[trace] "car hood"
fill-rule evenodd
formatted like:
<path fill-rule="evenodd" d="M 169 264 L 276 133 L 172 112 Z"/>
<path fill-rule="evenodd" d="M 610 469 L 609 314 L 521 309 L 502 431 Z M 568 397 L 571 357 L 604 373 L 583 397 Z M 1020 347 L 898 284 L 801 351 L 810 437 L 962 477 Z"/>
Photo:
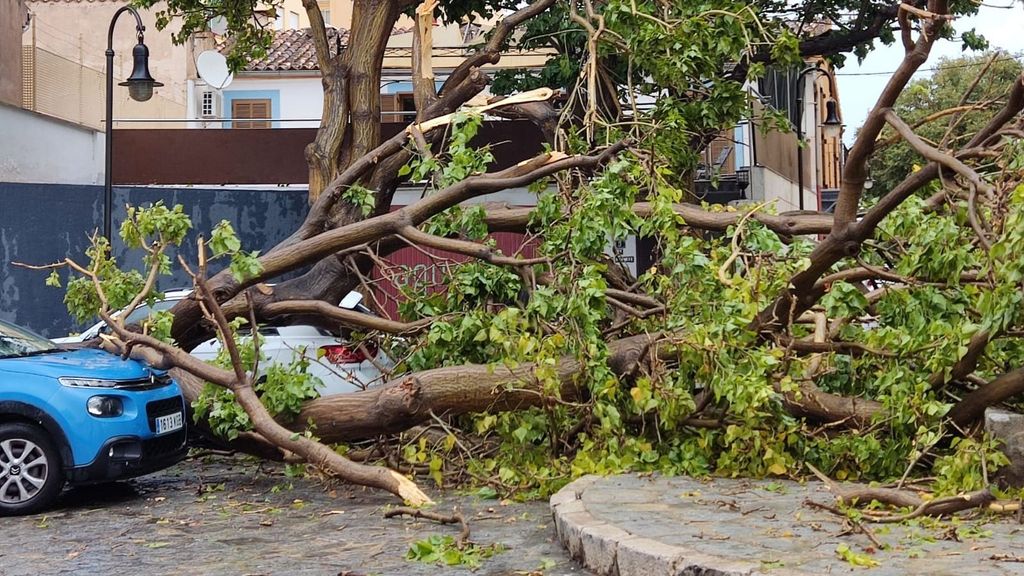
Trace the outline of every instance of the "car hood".
<path fill-rule="evenodd" d="M 141 363 L 134 360 L 123 360 L 118 356 L 98 349 L 77 349 L 25 357 L 0 359 L 0 372 L 13 372 L 45 376 L 56 378 L 63 377 L 77 377 L 100 378 L 118 380 L 129 380 L 149 377 L 150 369 Z"/>

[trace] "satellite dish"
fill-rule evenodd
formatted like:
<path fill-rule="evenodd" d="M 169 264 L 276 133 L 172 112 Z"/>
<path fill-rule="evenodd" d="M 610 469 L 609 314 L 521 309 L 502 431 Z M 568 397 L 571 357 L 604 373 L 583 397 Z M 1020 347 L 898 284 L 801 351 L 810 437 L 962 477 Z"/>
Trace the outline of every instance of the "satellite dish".
<path fill-rule="evenodd" d="M 208 20 L 208 25 L 211 32 L 218 35 L 224 35 L 228 29 L 228 21 L 222 16 L 218 16 Z"/>
<path fill-rule="evenodd" d="M 198 75 L 211 87 L 217 89 L 222 89 L 228 86 L 233 80 L 233 74 L 229 71 L 225 56 L 214 50 L 208 50 L 201 53 L 197 59 L 196 64 Z"/>

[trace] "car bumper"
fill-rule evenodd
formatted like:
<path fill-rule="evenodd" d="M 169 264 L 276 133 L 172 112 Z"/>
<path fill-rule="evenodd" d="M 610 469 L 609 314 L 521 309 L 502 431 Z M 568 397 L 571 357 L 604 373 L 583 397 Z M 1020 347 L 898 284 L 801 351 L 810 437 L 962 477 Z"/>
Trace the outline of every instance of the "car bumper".
<path fill-rule="evenodd" d="M 117 436 L 106 441 L 90 464 L 72 468 L 66 471 L 66 476 L 69 483 L 74 484 L 98 483 L 130 478 L 154 472 L 179 462 L 187 453 L 187 430 L 183 428 L 177 431 L 160 436 L 141 438 L 137 436 Z"/>

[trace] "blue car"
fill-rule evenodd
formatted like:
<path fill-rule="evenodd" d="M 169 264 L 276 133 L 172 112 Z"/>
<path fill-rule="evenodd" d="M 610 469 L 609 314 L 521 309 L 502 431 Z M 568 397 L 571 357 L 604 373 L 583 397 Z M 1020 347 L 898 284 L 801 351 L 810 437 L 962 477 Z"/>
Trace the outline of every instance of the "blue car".
<path fill-rule="evenodd" d="M 178 385 L 165 373 L 97 349 L 62 350 L 43 337 L 0 320 L 0 516 L 34 513 L 54 503 L 65 482 L 72 484 L 100 483 L 142 475 L 173 465 L 186 454 L 185 404 Z"/>

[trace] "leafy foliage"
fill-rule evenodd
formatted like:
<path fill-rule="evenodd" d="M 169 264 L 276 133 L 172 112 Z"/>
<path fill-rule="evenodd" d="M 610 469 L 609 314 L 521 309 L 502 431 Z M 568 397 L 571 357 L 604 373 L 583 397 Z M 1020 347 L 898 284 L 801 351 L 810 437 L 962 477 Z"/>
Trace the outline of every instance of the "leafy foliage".
<path fill-rule="evenodd" d="M 845 543 L 840 543 L 835 550 L 837 556 L 848 563 L 849 565 L 854 567 L 871 568 L 879 566 L 880 563 L 867 554 L 857 552 L 852 549 Z"/>
<path fill-rule="evenodd" d="M 89 262 L 86 268 L 93 276 L 73 273 L 67 282 L 65 301 L 71 314 L 80 322 L 92 319 L 102 310 L 109 314 L 127 306 L 139 295 L 152 299 L 159 295 L 154 291 L 145 294 L 146 278 L 152 269 L 158 274 L 170 274 L 170 261 L 165 252 L 168 247 L 181 245 L 193 225 L 180 205 L 170 208 L 159 202 L 148 207 L 129 206 L 126 219 L 119 230 L 127 248 L 144 251 L 144 270 L 122 270 L 110 256 L 105 238 L 95 237 L 86 252 Z M 309 361 L 300 351 L 289 365 L 273 364 L 261 370 L 254 387 L 270 414 L 286 422 L 295 418 L 304 402 L 318 397 L 319 380 L 308 372 Z M 231 391 L 208 383 L 194 404 L 196 418 L 206 418 L 216 434 L 229 439 L 235 439 L 239 432 L 251 429 L 251 419 L 235 400 Z M 258 252 L 245 252 L 231 224 L 222 220 L 214 228 L 207 243 L 213 258 L 229 258 L 231 272 L 240 279 L 259 273 Z M 231 321 L 232 338 L 238 343 L 243 369 L 250 372 L 256 369 L 260 356 L 258 332 L 245 338 L 239 331 L 247 322 L 243 317 Z M 161 311 L 146 319 L 143 330 L 159 339 L 169 342 L 173 317 L 168 311 Z M 226 346 L 222 346 L 213 364 L 228 369 L 232 367 Z M 47 285 L 60 287 L 60 274 L 55 268 L 46 279 Z M 123 310 L 121 316 L 127 316 L 132 310 Z M 223 343 L 225 335 L 217 334 Z"/>
<path fill-rule="evenodd" d="M 990 440 L 967 438 L 948 444 L 948 412 L 963 394 L 1021 364 L 1024 229 L 1024 152 L 1014 140 L 984 160 L 983 175 L 998 187 L 991 202 L 974 212 L 960 199 L 938 209 L 926 200 L 940 185 L 926 188 L 887 215 L 872 239 L 842 254 L 812 295 L 817 305 L 771 335 L 753 331 L 752 324 L 820 254 L 812 238 L 780 235 L 751 216 L 775 212 L 772 205 L 754 205 L 723 234 L 692 230 L 673 207 L 692 196 L 691 173 L 707 140 L 736 124 L 753 104 L 748 84 L 766 73 L 766 65 L 802 65 L 801 52 L 818 17 L 842 23 L 822 44 L 877 23 L 853 51 L 862 58 L 874 40 L 892 42 L 893 2 L 879 0 L 658 2 L 609 0 L 588 15 L 582 2 L 561 3 L 528 24 L 518 46 L 559 50 L 540 74 L 500 74 L 494 88 L 501 92 L 547 84 L 570 92 L 555 146 L 563 153 L 589 152 L 600 144 L 628 137 L 637 145 L 600 171 L 561 173 L 541 196 L 529 224 L 530 252 L 548 261 L 516 268 L 469 261 L 445 268 L 445 292 L 417 283 L 404 286 L 403 318 L 431 320 L 425 332 L 405 338 L 409 351 L 397 370 L 416 371 L 474 362 L 500 369 L 525 367 L 523 381 L 509 381 L 508 388 L 526 387 L 541 398 L 536 407 L 515 412 L 468 415 L 453 423 L 497 448 L 465 463 L 468 472 L 502 495 L 545 496 L 580 474 L 636 471 L 735 476 L 799 476 L 806 462 L 846 481 L 898 478 L 933 455 L 939 491 L 950 493 L 979 486 L 1003 461 Z M 485 171 L 493 159 L 488 149 L 469 145 L 481 122 L 480 116 L 456 115 L 444 151 L 417 150 L 398 176 L 425 184 L 425 195 Z M 211 12 L 226 12 L 237 41 L 233 67 L 267 40 L 251 23 L 244 3 L 208 6 L 196 0 L 170 0 L 167 12 L 185 14 L 185 30 L 197 29 Z M 897 111 L 911 124 L 961 93 L 971 77 L 951 64 L 930 81 L 914 85 Z M 288 420 L 315 391 L 300 362 L 286 370 L 270 371 L 258 386 L 271 413 Z M 791 406 L 813 392 L 878 403 L 875 418 L 820 422 L 794 415 Z M 482 208 L 461 206 L 432 217 L 422 228 L 438 236 L 473 240 L 493 249 Z M 227 391 L 209 388 L 196 403 L 197 415 L 207 418 L 216 432 L 230 438 L 252 425 Z M 656 263 L 637 278 L 620 278 L 608 254 L 608 245 L 633 235 L 655 245 Z M 244 252 L 229 222 L 220 223 L 209 238 L 213 255 L 231 259 L 231 270 L 239 281 L 261 272 L 256 253 Z M 100 244 L 89 256 L 112 306 L 144 285 L 138 272 L 119 272 Z M 411 442 L 400 449 L 407 463 L 422 466 L 440 486 L 454 443 Z M 449 537 L 414 543 L 410 559 L 455 564 L 476 563 L 474 548 L 458 550 Z M 126 232 L 136 246 L 166 228 L 162 242 L 181 241 L 181 216 L 164 208 Z M 662 339 L 625 370 L 610 366 L 617 339 L 638 334 L 659 335 Z M 874 168 L 882 192 L 914 167 L 907 149 L 896 145 Z M 86 316 L 101 306 L 94 284 L 69 280 L 68 299 Z M 951 375 L 979 333 L 993 339 L 968 379 Z M 386 210 L 368 189 L 351 185 L 342 195 L 364 215 Z M 963 142 L 984 118 L 968 111 L 951 131 L 948 142 Z M 487 12 L 499 3 L 444 3 L 439 10 L 451 20 L 471 9 Z M 245 368 L 255 369 L 259 338 L 243 342 Z M 835 553 L 853 565 L 871 566 L 871 559 L 841 546 Z M 841 275 L 848 271 L 887 271 L 869 282 Z M 951 1 L 954 14 L 976 11 L 975 1 Z M 971 223 L 979 218 L 990 225 L 990 235 L 980 239 Z M 972 30 L 961 37 L 969 46 L 980 47 L 985 40 Z M 604 30 L 598 39 L 583 31 L 597 22 Z M 633 208 L 638 201 L 650 206 L 643 218 Z M 944 130 L 925 136 L 941 142 Z M 713 213 L 735 208 L 703 206 Z M 646 297 L 657 304 L 639 311 Z M 777 113 L 764 122 L 784 123 Z"/>
<path fill-rule="evenodd" d="M 479 568 L 483 561 L 505 550 L 501 545 L 483 546 L 469 543 L 460 549 L 452 536 L 433 535 L 425 539 L 416 541 L 411 544 L 406 556 L 409 560 L 444 566 L 464 566 L 472 569 Z"/>
<path fill-rule="evenodd" d="M 472 431 L 501 441 L 499 453 L 469 464 L 472 475 L 489 478 L 522 497 L 544 496 L 579 474 L 656 470 L 668 473 L 739 475 L 798 475 L 805 460 L 844 480 L 898 478 L 923 450 L 941 454 L 934 467 L 943 491 L 965 490 L 980 483 L 983 456 L 989 473 L 1006 463 L 998 452 L 964 439 L 946 451 L 937 446 L 951 401 L 927 382 L 931 373 L 948 373 L 979 328 L 1019 326 L 1019 302 L 1010 286 L 1024 276 L 1013 258 L 1020 233 L 1018 212 L 1024 198 L 1011 200 L 1001 235 L 990 252 L 979 250 L 961 214 L 930 211 L 915 197 L 893 212 L 860 259 L 922 281 L 869 293 L 862 284 L 833 282 L 821 302 L 821 313 L 837 323 L 838 337 L 886 354 L 806 356 L 758 339 L 746 327 L 795 273 L 805 267 L 813 245 L 809 241 L 785 239 L 751 219 L 720 237 L 681 232 L 679 217 L 670 209 L 683 192 L 630 161 L 613 163 L 601 176 L 540 200 L 531 226 L 545 232 L 535 251 L 556 261 L 533 270 L 549 280 L 532 288 L 527 304 L 519 299 L 525 287 L 520 275 L 475 261 L 450 268 L 443 299 L 420 294 L 403 309 L 408 318 L 439 316 L 407 362 L 408 370 L 473 363 L 513 366 L 529 363 L 552 404 L 524 412 L 481 415 L 467 423 Z M 608 329 L 621 318 L 607 300 L 604 255 L 610 240 L 630 234 L 656 238 L 661 261 L 638 279 L 642 290 L 667 302 L 663 315 L 625 320 L 627 333 L 671 331 L 672 366 L 623 378 L 608 370 Z M 779 395 L 798 388 L 817 362 L 816 383 L 824 392 L 878 399 L 885 405 L 878 422 L 866 429 L 821 436 L 785 410 Z M 556 367 L 566 357 L 583 363 L 575 377 L 588 388 L 582 403 L 560 401 L 562 378 Z M 1016 362 L 1019 345 L 995 346 L 977 373 L 991 378 Z M 693 427 L 688 423 L 702 397 L 718 425 Z M 962 274 L 990 269 L 1003 281 L 987 285 L 960 282 Z M 637 218 L 628 206 L 643 195 L 656 208 L 650 218 Z M 808 336 L 808 328 L 795 324 L 794 336 Z M 860 265 L 851 259 L 836 269 Z"/>
<path fill-rule="evenodd" d="M 230 258 L 229 268 L 236 280 L 243 281 L 259 274 L 263 268 L 258 259 L 259 251 L 246 252 L 241 249 L 241 244 L 230 222 L 223 220 L 216 225 L 211 234 L 209 245 L 214 257 L 226 256 Z"/>

